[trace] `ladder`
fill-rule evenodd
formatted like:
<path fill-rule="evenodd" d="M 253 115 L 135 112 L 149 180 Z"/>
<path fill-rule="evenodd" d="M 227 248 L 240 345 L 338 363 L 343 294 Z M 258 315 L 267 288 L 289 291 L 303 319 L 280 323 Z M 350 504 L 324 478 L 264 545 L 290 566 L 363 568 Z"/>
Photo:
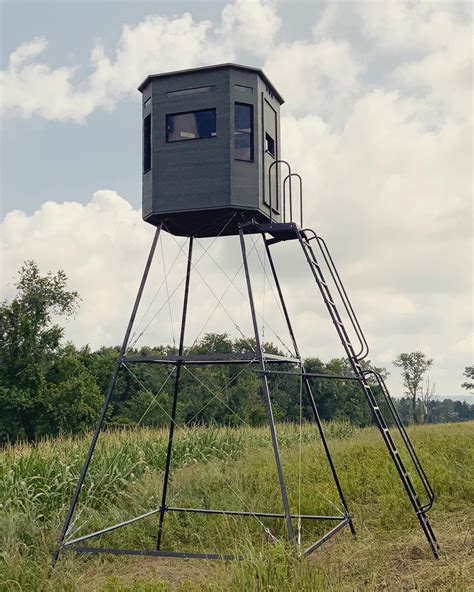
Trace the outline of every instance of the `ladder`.
<path fill-rule="evenodd" d="M 336 330 L 343 346 L 352 369 L 366 397 L 373 414 L 375 422 L 378 427 L 426 538 L 435 557 L 439 558 L 439 545 L 426 513 L 431 509 L 435 498 L 434 492 L 399 415 L 382 376 L 373 369 L 363 368 L 361 362 L 369 354 L 369 348 L 325 241 L 310 229 L 301 230 L 298 226 L 293 225 L 297 239 L 302 249 Z M 370 383 L 371 379 L 380 388 L 381 392 L 422 485 L 427 501 L 422 501 L 409 474 L 378 403 Z M 337 306 L 312 246 L 312 240 L 317 245 L 331 277 L 356 337 L 357 344 L 352 343 Z"/>

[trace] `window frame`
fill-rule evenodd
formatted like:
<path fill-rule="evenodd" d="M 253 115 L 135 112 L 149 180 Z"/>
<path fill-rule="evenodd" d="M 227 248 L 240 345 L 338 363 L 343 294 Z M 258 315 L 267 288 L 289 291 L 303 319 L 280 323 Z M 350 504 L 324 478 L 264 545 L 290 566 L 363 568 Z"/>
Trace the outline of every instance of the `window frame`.
<path fill-rule="evenodd" d="M 245 103 L 241 101 L 234 101 L 234 132 L 233 136 L 234 142 L 234 160 L 242 162 L 248 162 L 255 163 L 255 132 L 254 125 L 255 121 L 254 114 L 254 105 L 250 103 Z M 240 158 L 235 155 L 236 151 L 235 143 L 237 130 L 235 121 L 236 115 L 236 106 L 241 106 L 246 107 L 250 109 L 250 133 L 239 131 L 239 133 L 243 133 L 250 136 L 250 158 L 248 159 Z"/>
<path fill-rule="evenodd" d="M 169 113 L 165 114 L 165 133 L 166 143 L 173 144 L 173 143 L 184 142 L 199 140 L 208 140 L 217 138 L 217 111 L 216 107 L 211 107 L 213 108 L 208 108 L 191 110 L 182 112 Z M 198 113 L 202 113 L 205 112 L 213 112 L 215 117 L 215 135 L 211 136 L 198 137 L 192 138 L 184 138 L 172 140 L 170 139 L 169 124 L 169 118 L 178 116 L 182 115 L 186 115 Z"/>

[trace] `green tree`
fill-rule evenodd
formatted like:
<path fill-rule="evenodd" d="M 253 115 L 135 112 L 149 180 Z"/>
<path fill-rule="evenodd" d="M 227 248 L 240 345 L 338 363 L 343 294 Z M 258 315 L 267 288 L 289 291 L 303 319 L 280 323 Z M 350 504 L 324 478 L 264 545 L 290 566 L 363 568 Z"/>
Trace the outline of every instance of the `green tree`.
<path fill-rule="evenodd" d="M 67 277 L 63 271 L 41 275 L 38 266 L 32 261 L 26 261 L 20 270 L 16 286 L 16 296 L 9 302 L 4 300 L 0 305 L 0 405 L 2 412 L 0 419 L 0 441 L 15 439 L 33 439 L 39 435 L 56 432 L 62 429 L 73 430 L 81 429 L 90 421 L 92 410 L 96 410 L 100 397 L 99 391 L 92 377 L 78 360 L 73 360 L 76 354 L 72 345 L 65 349 L 62 345 L 64 329 L 55 322 L 59 317 L 67 318 L 73 316 L 77 308 L 79 297 L 77 292 L 67 290 Z"/>
<path fill-rule="evenodd" d="M 425 374 L 433 364 L 433 359 L 429 358 L 422 351 L 416 351 L 409 353 L 400 353 L 392 363 L 397 367 L 401 369 L 403 384 L 406 390 L 405 394 L 410 397 L 412 405 L 412 414 L 414 422 L 418 422 L 417 403 L 423 384 Z"/>
<path fill-rule="evenodd" d="M 469 391 L 474 391 L 474 366 L 466 366 L 463 374 L 468 380 L 461 384 L 461 387 Z"/>

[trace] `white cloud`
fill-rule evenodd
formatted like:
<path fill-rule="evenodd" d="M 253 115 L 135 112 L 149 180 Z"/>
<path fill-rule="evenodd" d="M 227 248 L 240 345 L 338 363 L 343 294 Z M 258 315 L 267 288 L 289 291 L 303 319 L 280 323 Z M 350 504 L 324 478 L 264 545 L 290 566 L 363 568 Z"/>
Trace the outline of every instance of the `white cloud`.
<path fill-rule="evenodd" d="M 441 2 L 434 0 L 415 0 L 411 2 L 401 2 L 397 0 L 386 0 L 382 2 L 361 2 L 356 4 L 356 8 L 360 15 L 363 28 L 367 35 L 374 39 L 381 48 L 394 52 L 416 50 L 435 51 L 442 47 L 448 47 L 456 37 L 460 27 L 465 28 L 471 9 L 471 3 L 459 1 L 453 2 Z"/>
<path fill-rule="evenodd" d="M 326 237 L 370 341 L 375 363 L 388 365 L 398 352 L 420 348 L 436 358 L 433 377 L 441 393 L 458 392 L 463 366 L 469 364 L 469 345 L 472 339 L 470 255 L 472 251 L 472 140 L 469 126 L 471 93 L 469 20 L 461 5 L 389 2 L 358 3 L 351 8 L 359 14 L 368 55 L 388 56 L 386 70 L 377 82 L 365 83 L 366 65 L 354 47 L 338 33 L 343 10 L 330 5 L 313 29 L 313 39 L 275 42 L 280 22 L 272 3 L 246 0 L 225 7 L 219 24 L 196 20 L 188 14 L 170 19 L 151 16 L 135 26 L 125 26 L 114 56 L 107 56 L 98 44 L 92 56 L 93 72 L 84 85 L 74 83 L 76 71 L 65 67 L 54 70 L 35 62 L 47 43 L 41 38 L 19 47 L 11 57 L 6 75 L 14 93 L 7 96 L 7 107 L 19 109 L 24 116 L 35 113 L 48 118 L 81 120 L 99 106 L 110 108 L 132 92 L 145 74 L 235 58 L 244 47 L 264 62 L 265 71 L 287 100 L 282 119 L 283 152 L 304 179 L 306 223 Z M 44 270 L 63 267 L 84 299 L 80 315 L 68 331 L 77 343 L 110 344 L 120 340 L 146 254 L 151 231 L 126 201 L 110 191 L 98 191 L 87 205 L 47 203 L 32 216 L 13 211 L 4 220 L 5 249 L 4 278 L 12 276 L 25 258 L 36 258 Z M 303 352 L 322 356 L 341 355 L 333 331 L 312 289 L 291 290 L 290 281 L 303 279 L 304 268 L 289 244 L 278 255 Z M 189 330 L 193 336 L 216 302 L 196 277 L 194 310 Z M 233 287 L 229 292 L 227 306 L 247 335 L 251 333 L 246 302 Z M 238 248 L 229 238 L 213 251 L 231 273 L 238 265 Z M 173 338 L 167 320 L 151 333 L 150 342 L 168 342 Z M 210 286 L 224 289 L 225 282 L 205 255 Z M 215 329 L 234 328 L 222 310 L 217 310 Z M 177 249 L 174 239 L 166 237 L 167 261 L 173 261 Z M 50 88 L 58 90 L 58 102 L 50 102 Z M 169 290 L 183 279 L 181 267 Z"/>
<path fill-rule="evenodd" d="M 359 76 L 362 69 L 352 55 L 350 45 L 345 41 L 324 40 L 317 43 L 297 42 L 277 45 L 268 57 L 263 67 L 266 73 L 285 98 L 287 105 L 286 110 L 299 114 L 318 113 L 330 121 L 343 118 L 360 89 Z"/>
<path fill-rule="evenodd" d="M 103 343 L 114 343 L 120 339 L 115 331 L 116 323 L 123 326 L 126 314 L 122 303 L 133 298 L 151 231 L 142 223 L 140 213 L 132 209 L 129 203 L 112 191 L 102 190 L 96 192 L 90 202 L 85 205 L 74 202 L 55 203 L 47 202 L 30 217 L 18 210 L 8 213 L 2 224 L 3 247 L 2 252 L 2 265 L 4 285 L 13 278 L 25 259 L 34 259 L 39 265 L 43 272 L 64 269 L 71 280 L 71 288 L 78 290 L 83 300 L 79 316 L 69 327 L 77 343 L 91 343 L 97 346 Z M 13 290 L 11 284 L 6 286 L 6 295 L 11 294 Z"/>
<path fill-rule="evenodd" d="M 70 120 L 81 122 L 97 108 L 112 108 L 125 97 L 137 94 L 137 87 L 148 74 L 176 70 L 214 63 L 233 61 L 238 48 L 243 48 L 251 54 L 260 55 L 268 51 L 279 26 L 280 19 L 276 14 L 274 4 L 266 0 L 238 0 L 233 4 L 225 6 L 222 12 L 222 23 L 216 27 L 208 20 L 196 20 L 188 13 L 175 17 L 149 16 L 136 25 L 125 25 L 113 57 L 107 55 L 100 41 L 93 47 L 89 66 L 93 71 L 87 78 L 80 80 L 80 67 L 62 67 L 54 69 L 33 59 L 39 57 L 46 48 L 46 39 L 36 39 L 19 47 L 10 56 L 7 69 L 0 74 L 0 90 L 3 111 L 8 114 L 18 114 L 26 118 L 36 115 L 52 120 Z"/>
<path fill-rule="evenodd" d="M 222 12 L 222 24 L 219 30 L 219 34 L 224 42 L 230 43 L 233 47 L 242 48 L 258 56 L 266 56 L 274 44 L 274 38 L 281 25 L 281 19 L 276 13 L 275 2 L 271 0 L 237 0 L 232 4 L 227 5 Z"/>
<path fill-rule="evenodd" d="M 472 14 L 472 4 L 460 2 L 435 2 L 419 1 L 410 3 L 391 0 L 383 2 L 365 2 L 356 4 L 365 32 L 375 41 L 377 49 L 406 56 L 393 73 L 393 83 L 410 92 L 421 92 L 440 112 L 437 117 L 450 117 L 465 122 L 472 119 L 472 73 L 473 69 Z"/>

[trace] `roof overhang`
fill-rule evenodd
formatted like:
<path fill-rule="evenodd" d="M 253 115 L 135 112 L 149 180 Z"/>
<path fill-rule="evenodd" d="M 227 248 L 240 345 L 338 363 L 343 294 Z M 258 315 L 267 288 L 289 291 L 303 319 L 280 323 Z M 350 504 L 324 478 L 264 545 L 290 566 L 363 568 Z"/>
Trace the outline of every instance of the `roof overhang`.
<path fill-rule="evenodd" d="M 154 79 L 176 76 L 182 74 L 184 75 L 189 73 L 211 71 L 221 69 L 235 69 L 257 73 L 271 89 L 280 103 L 280 104 L 284 104 L 284 99 L 265 74 L 262 69 L 231 63 L 225 63 L 216 65 L 193 68 L 157 74 L 148 75 L 142 83 L 138 87 L 138 89 L 141 93 L 147 85 Z"/>

